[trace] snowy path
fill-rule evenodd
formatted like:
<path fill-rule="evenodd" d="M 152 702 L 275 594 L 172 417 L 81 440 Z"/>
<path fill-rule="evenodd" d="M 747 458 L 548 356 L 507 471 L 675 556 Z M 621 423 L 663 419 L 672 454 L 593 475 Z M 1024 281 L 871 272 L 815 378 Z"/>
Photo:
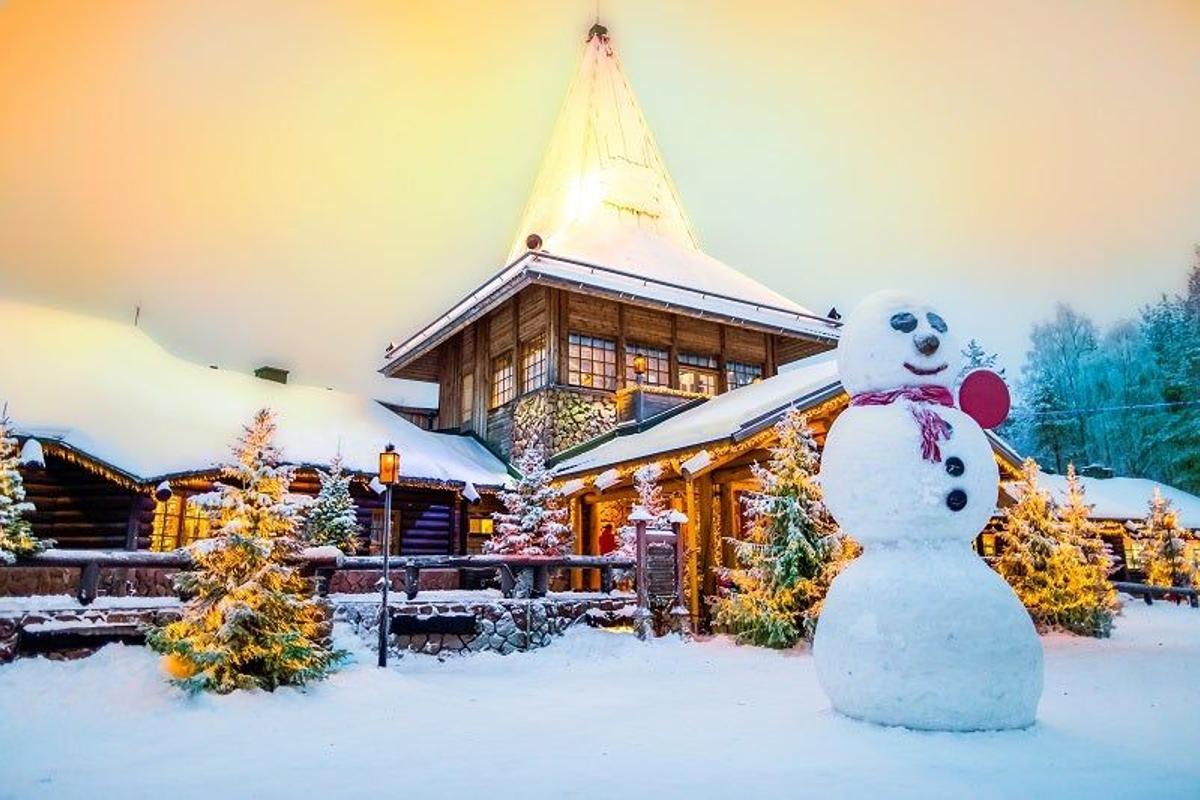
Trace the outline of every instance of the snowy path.
<path fill-rule="evenodd" d="M 113 646 L 79 662 L 23 661 L 0 668 L 0 798 L 166 797 L 185 798 L 526 797 L 1056 797 L 1200 797 L 1200 611 L 1130 602 L 1112 641 L 1047 637 L 1047 683 L 1038 725 L 1029 731 L 970 735 L 932 734 L 874 727 L 833 716 L 816 684 L 811 658 L 803 651 L 783 654 L 713 642 L 686 646 L 671 640 L 643 646 L 628 636 L 581 630 L 540 653 L 507 657 L 482 655 L 440 663 L 428 657 L 409 657 L 384 674 L 362 662 L 305 695 L 293 691 L 188 700 L 162 683 L 153 653 Z"/>

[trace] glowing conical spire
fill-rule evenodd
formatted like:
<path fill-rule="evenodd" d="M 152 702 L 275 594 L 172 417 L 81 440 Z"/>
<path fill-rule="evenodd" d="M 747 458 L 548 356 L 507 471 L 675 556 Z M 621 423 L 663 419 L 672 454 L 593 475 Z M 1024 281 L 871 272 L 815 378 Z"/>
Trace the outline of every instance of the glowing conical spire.
<path fill-rule="evenodd" d="M 580 64 L 557 121 L 551 141 L 510 252 L 510 261 L 526 251 L 529 237 L 536 234 L 550 253 L 580 258 L 595 257 L 594 249 L 585 243 L 626 239 L 630 232 L 653 234 L 683 248 L 699 252 L 698 243 L 633 91 L 624 74 L 606 28 L 598 24 L 590 30 Z"/>

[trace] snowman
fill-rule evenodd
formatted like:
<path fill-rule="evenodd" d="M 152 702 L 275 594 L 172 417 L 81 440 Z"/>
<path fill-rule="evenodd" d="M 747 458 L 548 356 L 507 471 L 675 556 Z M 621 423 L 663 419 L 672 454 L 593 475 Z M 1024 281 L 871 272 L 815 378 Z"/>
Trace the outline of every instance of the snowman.
<path fill-rule="evenodd" d="M 819 475 L 827 507 L 844 531 L 862 544 L 865 552 L 835 579 L 824 603 L 812 645 L 819 681 L 837 711 L 861 720 L 920 729 L 960 731 L 1019 728 L 1033 723 L 1042 688 L 1042 650 L 1029 616 L 1008 585 L 973 552 L 971 542 L 993 514 L 998 494 L 999 470 L 982 427 L 999 425 L 1008 412 L 1008 393 L 998 376 L 983 370 L 970 373 L 958 390 L 959 409 L 953 389 L 961 352 L 952 324 L 930 305 L 906 293 L 886 292 L 870 296 L 853 312 L 843 330 L 837 352 L 841 381 L 852 401 L 828 431 Z"/>

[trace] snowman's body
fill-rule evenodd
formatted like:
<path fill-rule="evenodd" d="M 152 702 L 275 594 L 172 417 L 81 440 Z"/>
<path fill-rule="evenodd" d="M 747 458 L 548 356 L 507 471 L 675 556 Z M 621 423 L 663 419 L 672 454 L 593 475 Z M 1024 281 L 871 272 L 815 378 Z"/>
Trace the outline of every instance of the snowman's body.
<path fill-rule="evenodd" d="M 1007 584 L 974 553 L 969 544 L 994 512 L 998 486 L 998 469 L 984 431 L 967 414 L 946 405 L 916 402 L 900 397 L 849 407 L 830 428 L 822 455 L 821 478 L 825 502 L 845 532 L 862 543 L 865 552 L 834 581 L 823 606 L 813 645 L 819 680 L 838 712 L 877 723 L 938 730 L 973 730 L 1021 727 L 1032 724 L 1042 689 L 1042 651 L 1030 618 Z M 936 352 L 956 354 L 942 318 L 908 296 L 888 294 L 870 298 L 849 322 L 839 348 L 839 367 L 849 394 L 864 397 L 902 387 L 948 389 L 949 378 Z M 942 341 L 903 320 L 903 337 L 890 340 L 867 327 L 903 315 L 936 317 Z M 932 453 L 918 415 L 932 411 L 941 422 Z M 928 353 L 911 354 L 910 333 Z"/>

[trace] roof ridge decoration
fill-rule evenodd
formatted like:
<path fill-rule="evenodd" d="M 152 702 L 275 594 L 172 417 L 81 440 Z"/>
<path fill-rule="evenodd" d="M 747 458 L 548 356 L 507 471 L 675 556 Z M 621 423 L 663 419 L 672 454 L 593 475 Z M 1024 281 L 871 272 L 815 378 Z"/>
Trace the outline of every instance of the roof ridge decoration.
<path fill-rule="evenodd" d="M 685 248 L 700 252 L 698 241 L 637 98 L 623 70 L 607 28 L 597 23 L 589 32 L 576 73 L 563 102 L 531 194 L 510 250 L 509 263 L 526 251 L 528 238 L 536 234 L 550 252 L 559 252 L 581 227 L 640 227 Z"/>

